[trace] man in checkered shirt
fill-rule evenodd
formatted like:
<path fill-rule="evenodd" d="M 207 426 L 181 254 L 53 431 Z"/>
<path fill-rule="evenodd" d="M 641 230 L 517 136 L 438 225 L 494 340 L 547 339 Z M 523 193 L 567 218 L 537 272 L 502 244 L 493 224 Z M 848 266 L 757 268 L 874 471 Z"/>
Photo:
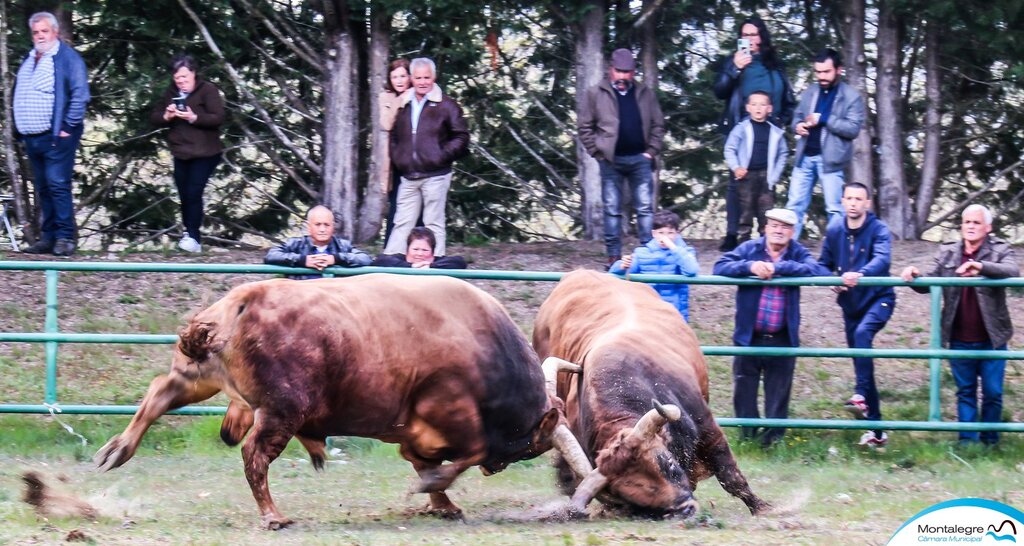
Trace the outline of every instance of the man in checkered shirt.
<path fill-rule="evenodd" d="M 83 132 L 85 109 L 90 97 L 85 64 L 79 54 L 69 45 L 59 41 L 59 23 L 52 13 L 40 12 L 31 16 L 29 21 L 34 47 L 26 57 L 18 72 L 14 90 L 13 111 L 16 130 L 25 147 L 34 175 L 35 196 L 42 213 L 40 239 L 23 251 L 34 254 L 52 253 L 57 256 L 71 256 L 76 250 L 75 236 L 76 230 L 71 182 L 75 155 Z"/>
<path fill-rule="evenodd" d="M 765 236 L 745 242 L 720 258 L 714 265 L 713 274 L 734 277 L 755 276 L 763 280 L 789 276 L 828 276 L 831 272 L 817 263 L 807 249 L 793 239 L 797 215 L 788 209 L 771 209 L 765 213 L 766 221 Z M 737 290 L 734 341 L 736 346 L 771 347 L 799 347 L 800 288 L 796 286 L 751 286 L 739 286 Z M 788 407 L 796 360 L 795 356 L 755 356 L 737 355 L 733 362 L 734 394 L 733 402 L 736 417 L 758 418 L 758 389 L 763 375 L 765 397 L 764 406 L 766 418 L 788 419 Z M 742 427 L 741 438 L 759 440 L 766 448 L 782 439 L 786 429 L 778 427 Z"/>

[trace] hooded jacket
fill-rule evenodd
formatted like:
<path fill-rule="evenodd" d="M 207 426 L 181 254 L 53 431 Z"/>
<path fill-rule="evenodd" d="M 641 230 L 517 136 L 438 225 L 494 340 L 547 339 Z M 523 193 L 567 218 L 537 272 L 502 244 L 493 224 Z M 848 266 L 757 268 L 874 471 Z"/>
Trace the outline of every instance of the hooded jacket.
<path fill-rule="evenodd" d="M 871 212 L 866 212 L 867 219 L 860 228 L 851 232 L 847 227 L 845 219 L 841 218 L 829 224 L 819 260 L 821 265 L 840 276 L 847 272 L 858 272 L 867 277 L 890 277 L 891 255 L 891 234 L 888 227 Z M 895 292 L 892 286 L 870 286 L 858 285 L 843 292 L 838 296 L 837 301 L 846 316 L 860 317 L 878 299 L 887 298 L 895 302 Z"/>

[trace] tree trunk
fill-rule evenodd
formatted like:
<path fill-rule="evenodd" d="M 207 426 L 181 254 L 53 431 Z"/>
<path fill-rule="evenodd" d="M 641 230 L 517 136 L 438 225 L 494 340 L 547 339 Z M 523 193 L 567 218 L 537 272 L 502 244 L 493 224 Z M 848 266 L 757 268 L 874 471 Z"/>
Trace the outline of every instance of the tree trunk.
<path fill-rule="evenodd" d="M 586 5 L 590 7 L 575 26 L 575 109 L 578 118 L 586 94 L 586 90 L 598 84 L 603 77 L 605 65 L 602 52 L 603 35 L 603 26 L 605 10 L 603 0 L 587 0 Z M 582 202 L 582 220 L 585 238 L 592 240 L 599 240 L 603 234 L 603 209 L 601 195 L 601 184 L 598 164 L 586 151 L 577 137 L 577 162 L 583 195 Z"/>
<path fill-rule="evenodd" d="M 877 40 L 878 44 L 878 70 L 876 95 L 877 111 L 876 119 L 880 148 L 878 196 L 877 202 L 881 217 L 886 223 L 896 239 L 913 238 L 914 234 L 907 196 L 903 163 L 903 142 L 902 117 L 900 48 L 897 16 L 893 11 L 893 0 L 882 0 L 880 4 Z"/>
<path fill-rule="evenodd" d="M 848 83 L 859 91 L 864 98 L 866 107 L 868 106 L 868 96 L 866 82 L 866 58 L 864 50 L 865 32 L 865 0 L 849 0 L 845 2 L 844 17 L 846 36 L 843 56 L 846 60 L 846 66 L 844 70 L 844 77 Z M 866 108 L 867 113 L 864 128 L 853 142 L 853 157 L 848 168 L 849 180 L 863 183 L 873 187 L 873 158 L 871 142 L 872 117 L 870 108 Z"/>
<path fill-rule="evenodd" d="M 0 124 L 2 131 L 0 144 L 3 148 L 4 162 L 8 175 L 14 200 L 14 210 L 15 222 L 22 227 L 24 239 L 34 242 L 36 234 L 31 218 L 26 182 L 21 173 L 13 136 L 12 91 L 8 84 L 13 78 L 10 72 L 10 64 L 8 54 L 8 13 L 6 0 L 0 0 L 0 87 L 2 91 L 0 106 Z"/>
<path fill-rule="evenodd" d="M 386 194 L 382 187 L 388 182 L 381 179 L 381 172 L 389 143 L 388 134 L 381 129 L 378 103 L 379 95 L 389 75 L 387 69 L 390 52 L 391 12 L 377 7 L 371 16 L 369 46 L 369 118 L 371 153 L 368 164 L 368 178 L 356 228 L 356 242 L 367 242 L 378 235 L 381 228 L 386 199 Z"/>
<path fill-rule="evenodd" d="M 920 237 L 928 220 L 939 178 L 940 159 L 941 119 L 940 105 L 941 97 L 941 73 L 938 59 L 940 44 L 939 38 L 940 24 L 932 17 L 926 22 L 925 37 L 925 56 L 924 63 L 926 74 L 925 90 L 926 100 L 924 154 L 921 169 L 921 179 L 915 202 L 916 207 L 915 222 L 916 229 L 915 236 Z"/>
<path fill-rule="evenodd" d="M 357 80 L 358 54 L 357 45 L 351 29 L 347 7 L 343 0 L 323 2 L 326 39 L 326 69 L 323 86 L 323 133 L 322 137 L 323 155 L 323 204 L 333 211 L 335 218 L 335 233 L 347 238 L 353 238 L 357 210 L 358 124 L 359 86 Z"/>
<path fill-rule="evenodd" d="M 639 27 L 641 42 L 640 63 L 643 74 L 643 83 L 657 94 L 659 84 L 659 69 L 657 64 L 658 52 L 656 34 L 656 24 L 657 20 L 653 12 L 663 0 L 643 0 L 641 13 L 648 14 Z M 660 167 L 652 171 L 653 186 L 652 201 L 654 212 L 659 209 L 660 172 L 661 158 L 656 158 L 655 164 Z"/>

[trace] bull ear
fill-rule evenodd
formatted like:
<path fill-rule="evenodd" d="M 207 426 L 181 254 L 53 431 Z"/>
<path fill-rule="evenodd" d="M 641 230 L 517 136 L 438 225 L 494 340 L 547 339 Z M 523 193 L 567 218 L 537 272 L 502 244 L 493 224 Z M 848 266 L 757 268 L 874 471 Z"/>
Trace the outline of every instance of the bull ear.
<path fill-rule="evenodd" d="M 219 353 L 224 347 L 223 341 L 217 339 L 217 327 L 216 323 L 199 322 L 193 321 L 179 332 L 178 350 L 190 359 L 196 362 L 201 362 L 207 359 L 210 352 Z"/>
<path fill-rule="evenodd" d="M 551 408 L 543 417 L 535 433 L 535 438 L 544 444 L 549 444 L 555 429 L 559 423 L 560 415 L 557 408 Z"/>

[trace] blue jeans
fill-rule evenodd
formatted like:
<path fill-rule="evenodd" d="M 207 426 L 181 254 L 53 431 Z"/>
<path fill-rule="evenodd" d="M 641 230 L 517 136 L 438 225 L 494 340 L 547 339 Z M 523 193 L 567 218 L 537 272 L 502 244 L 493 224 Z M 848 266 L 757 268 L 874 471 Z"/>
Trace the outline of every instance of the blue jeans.
<path fill-rule="evenodd" d="M 23 138 L 26 150 L 33 172 L 36 198 L 41 211 L 41 240 L 52 241 L 59 239 L 74 240 L 76 229 L 73 202 L 71 177 L 73 173 L 75 156 L 84 128 L 79 124 L 69 137 L 55 137 L 50 133 L 33 136 L 27 136 Z"/>
<path fill-rule="evenodd" d="M 867 310 L 860 316 L 850 316 L 844 313 L 845 331 L 849 348 L 872 348 L 874 337 L 885 325 L 892 316 L 895 305 L 895 300 L 890 298 L 882 298 L 873 302 Z M 855 393 L 863 396 L 868 407 L 866 419 L 871 420 L 881 420 L 880 403 L 879 396 L 874 376 L 873 359 L 868 357 L 857 357 L 853 359 L 855 375 Z M 877 436 L 881 431 L 876 431 Z"/>
<path fill-rule="evenodd" d="M 820 179 L 822 186 L 829 223 L 839 216 L 843 216 L 843 211 L 841 203 L 844 174 L 842 170 L 828 173 L 822 172 L 823 163 L 820 155 L 802 157 L 800 163 L 794 166 L 791 176 L 786 208 L 796 212 L 798 221 L 794 230 L 793 240 L 799 239 L 803 229 L 805 214 L 810 204 L 815 182 Z"/>
<path fill-rule="evenodd" d="M 981 378 L 982 401 L 980 422 L 1002 422 L 1002 400 L 1004 376 L 1006 361 L 994 359 L 985 360 L 979 359 L 950 359 L 951 371 L 957 387 L 957 413 L 959 422 L 978 422 L 978 403 L 977 398 L 978 378 Z M 1006 344 L 994 348 L 990 342 L 962 342 L 954 340 L 950 342 L 950 348 L 956 350 L 1006 350 Z M 986 444 L 995 444 L 1000 439 L 997 431 L 982 431 L 979 439 Z M 961 441 L 978 441 L 980 433 L 963 431 L 958 434 Z"/>
<path fill-rule="evenodd" d="M 643 245 L 652 238 L 653 222 L 652 202 L 653 198 L 653 182 L 650 159 L 641 154 L 625 156 L 616 156 L 613 161 L 602 160 L 598 161 L 600 169 L 604 218 L 604 236 L 607 256 L 621 256 L 622 204 L 621 185 L 624 179 L 628 180 L 637 219 L 638 237 Z"/>

